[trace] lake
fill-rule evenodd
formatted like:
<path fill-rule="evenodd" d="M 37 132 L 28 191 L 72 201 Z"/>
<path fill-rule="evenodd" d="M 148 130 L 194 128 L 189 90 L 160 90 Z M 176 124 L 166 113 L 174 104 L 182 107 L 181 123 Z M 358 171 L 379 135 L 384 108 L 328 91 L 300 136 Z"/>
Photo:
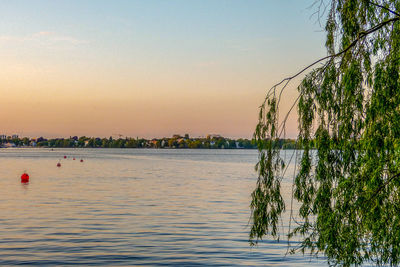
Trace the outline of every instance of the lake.
<path fill-rule="evenodd" d="M 316 266 L 326 265 L 325 260 L 317 260 L 300 254 L 285 256 L 288 244 L 283 236 L 280 243 L 266 237 L 257 247 L 250 248 L 248 241 L 250 209 L 250 196 L 257 179 L 254 166 L 257 161 L 257 150 L 213 150 L 109 149 L 61 149 L 17 148 L 13 149 L 0 149 L 0 265 L 113 265 L 182 265 L 191 266 L 202 265 L 225 266 L 297 266 L 301 265 Z M 289 200 L 293 166 L 289 166 L 287 179 L 283 181 L 285 196 Z M 20 184 L 20 176 L 26 170 L 30 176 L 30 184 Z M 287 221 L 283 221 L 282 227 L 287 228 Z M 55 167 L 60 160 L 62 167 Z"/>

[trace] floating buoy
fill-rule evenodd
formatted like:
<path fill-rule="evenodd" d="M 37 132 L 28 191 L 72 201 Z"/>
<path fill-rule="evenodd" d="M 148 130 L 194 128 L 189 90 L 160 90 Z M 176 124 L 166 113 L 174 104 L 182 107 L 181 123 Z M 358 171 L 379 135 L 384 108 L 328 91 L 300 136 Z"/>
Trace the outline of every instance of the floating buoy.
<path fill-rule="evenodd" d="M 59 163 L 61 162 L 57 163 L 57 167 L 61 167 L 61 163 Z"/>
<path fill-rule="evenodd" d="M 75 160 L 75 157 L 72 159 Z"/>
<path fill-rule="evenodd" d="M 83 159 L 81 159 L 80 162 L 83 162 Z"/>
<path fill-rule="evenodd" d="M 21 183 L 28 183 L 29 181 L 29 175 L 27 173 L 23 173 L 21 176 Z"/>
<path fill-rule="evenodd" d="M 68 156 L 64 156 L 64 159 L 68 158 L 66 157 Z"/>

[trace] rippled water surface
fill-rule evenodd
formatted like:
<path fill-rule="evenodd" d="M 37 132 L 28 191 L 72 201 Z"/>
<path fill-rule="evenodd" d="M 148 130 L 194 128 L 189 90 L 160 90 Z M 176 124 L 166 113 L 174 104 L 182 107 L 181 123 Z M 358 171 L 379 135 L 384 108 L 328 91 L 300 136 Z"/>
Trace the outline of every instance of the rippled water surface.
<path fill-rule="evenodd" d="M 239 265 L 256 266 L 277 265 L 281 266 L 324 265 L 324 261 L 310 260 L 308 256 L 297 255 L 285 256 L 287 245 L 285 241 L 279 243 L 267 238 L 257 247 L 251 248 L 248 243 L 250 194 L 255 185 L 256 179 L 254 168 L 257 158 L 257 152 L 253 150 L 167 150 L 133 149 L 39 149 L 0 149 L 0 265 L 26 264 L 31 265 L 153 265 L 217 265 L 230 266 Z M 31 177 L 29 185 L 20 184 L 20 177 L 25 169 Z M 290 178 L 283 185 L 286 193 L 290 192 Z M 58 168 L 56 164 L 61 159 L 62 166 Z M 83 157 L 84 162 L 78 162 Z"/>

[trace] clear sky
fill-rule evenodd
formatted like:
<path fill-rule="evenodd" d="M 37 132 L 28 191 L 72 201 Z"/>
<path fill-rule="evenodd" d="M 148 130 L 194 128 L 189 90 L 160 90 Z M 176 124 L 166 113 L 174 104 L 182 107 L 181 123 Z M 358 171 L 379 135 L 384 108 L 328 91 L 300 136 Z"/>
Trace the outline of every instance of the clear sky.
<path fill-rule="evenodd" d="M 315 0 L 172 0 L 80 1 L 0 0 L 0 35 L 0 113 L 1 117 L 0 134 L 18 134 L 22 136 L 108 136 L 115 134 L 137 137 L 160 137 L 188 133 L 192 136 L 201 136 L 210 133 L 220 134 L 229 137 L 251 137 L 257 122 L 258 107 L 261 103 L 268 88 L 276 82 L 325 54 L 324 35 L 316 17 L 310 17 L 316 9 L 310 7 Z M 288 135 L 294 136 L 296 131 L 294 117 L 288 128 Z M 296 92 L 292 87 L 284 102 L 288 105 Z"/>

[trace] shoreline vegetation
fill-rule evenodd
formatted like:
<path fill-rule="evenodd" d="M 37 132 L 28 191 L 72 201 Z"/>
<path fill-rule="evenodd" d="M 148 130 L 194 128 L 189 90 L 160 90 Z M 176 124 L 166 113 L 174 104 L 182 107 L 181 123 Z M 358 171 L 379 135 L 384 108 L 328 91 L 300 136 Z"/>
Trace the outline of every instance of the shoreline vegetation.
<path fill-rule="evenodd" d="M 63 148 L 148 148 L 183 149 L 187 148 L 196 149 L 257 149 L 256 143 L 252 140 L 242 138 L 236 139 L 226 138 L 219 135 L 208 135 L 205 137 L 190 138 L 188 134 L 182 136 L 177 134 L 169 138 L 155 138 L 151 139 L 124 137 L 115 138 L 111 137 L 107 138 L 92 137 L 80 136 L 82 137 L 75 136 L 67 138 L 59 138 L 47 139 L 43 137 L 35 138 L 22 137 L 22 139 L 16 135 L 10 136 L 0 135 L 0 148 L 19 147 L 40 147 Z M 283 149 L 294 149 L 296 144 L 295 139 L 280 139 L 278 145 Z"/>

